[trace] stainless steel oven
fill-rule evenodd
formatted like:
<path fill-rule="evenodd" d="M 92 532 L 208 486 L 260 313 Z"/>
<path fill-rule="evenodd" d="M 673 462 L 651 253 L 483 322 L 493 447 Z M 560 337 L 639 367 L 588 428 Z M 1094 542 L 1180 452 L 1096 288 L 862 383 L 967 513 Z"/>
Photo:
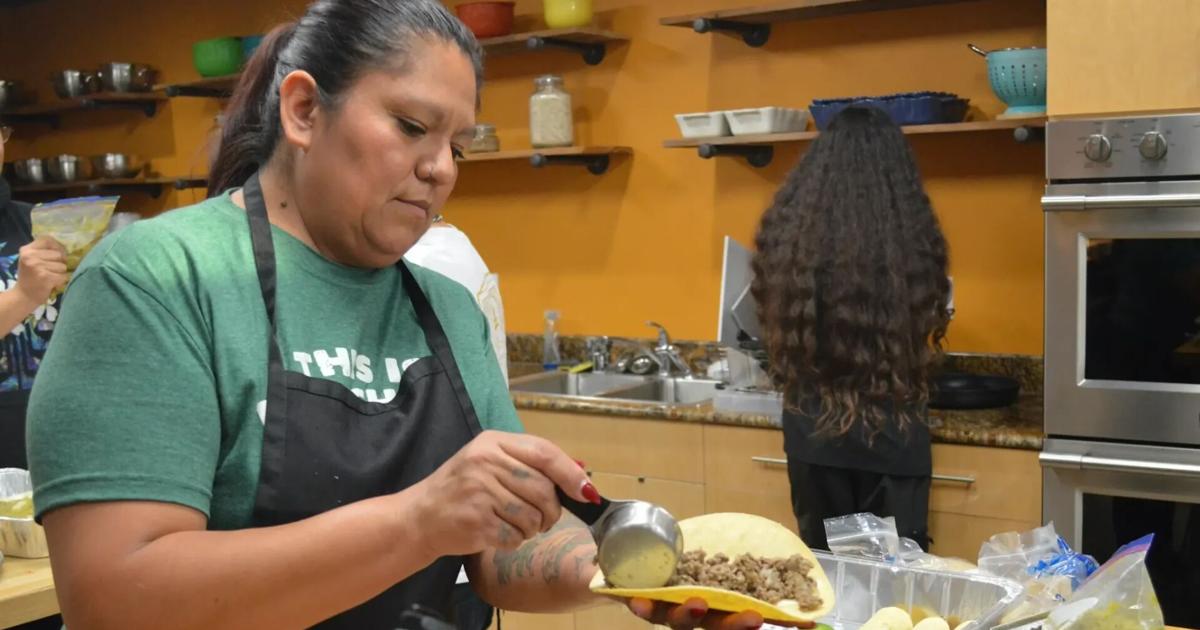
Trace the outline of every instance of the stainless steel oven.
<path fill-rule="evenodd" d="M 1045 220 L 1045 426 L 1048 437 L 1042 454 L 1044 515 L 1073 545 L 1103 560 L 1122 544 L 1149 532 L 1157 534 L 1149 563 L 1169 625 L 1200 626 L 1200 469 L 1200 113 L 1050 122 L 1046 130 L 1048 183 L 1043 201 Z"/>

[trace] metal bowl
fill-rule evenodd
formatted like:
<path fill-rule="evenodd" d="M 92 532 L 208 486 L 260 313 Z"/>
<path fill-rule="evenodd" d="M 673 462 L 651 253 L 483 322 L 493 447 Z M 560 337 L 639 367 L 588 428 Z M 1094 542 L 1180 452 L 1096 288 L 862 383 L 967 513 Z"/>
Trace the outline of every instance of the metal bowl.
<path fill-rule="evenodd" d="M 42 184 L 46 182 L 46 163 L 40 158 L 27 158 L 29 159 L 17 160 L 12 163 L 13 172 L 20 181 L 27 184 Z"/>
<path fill-rule="evenodd" d="M 98 73 L 99 78 L 105 90 L 115 92 L 144 92 L 152 90 L 157 76 L 157 71 L 147 65 L 122 62 L 111 62 L 101 66 Z"/>
<path fill-rule="evenodd" d="M 140 158 L 122 153 L 107 153 L 91 157 L 92 170 L 96 178 L 128 178 L 138 176 L 142 171 L 145 163 Z"/>
<path fill-rule="evenodd" d="M 45 159 L 46 170 L 50 180 L 54 182 L 68 183 L 83 180 L 86 175 L 85 171 L 87 162 L 78 155 L 63 154 Z"/>
<path fill-rule="evenodd" d="M 100 87 L 99 77 L 96 73 L 71 69 L 58 72 L 51 77 L 55 92 L 61 98 L 67 99 L 74 98 L 99 91 Z"/>

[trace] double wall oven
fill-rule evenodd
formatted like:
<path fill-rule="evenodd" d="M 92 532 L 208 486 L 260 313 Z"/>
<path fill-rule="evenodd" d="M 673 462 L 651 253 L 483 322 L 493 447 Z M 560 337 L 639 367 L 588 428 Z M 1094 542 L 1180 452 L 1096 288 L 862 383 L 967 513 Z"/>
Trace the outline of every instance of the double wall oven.
<path fill-rule="evenodd" d="M 1156 535 L 1148 564 L 1168 625 L 1200 628 L 1200 113 L 1050 122 L 1046 131 L 1048 185 L 1043 200 L 1045 223 L 1045 428 L 1048 435 L 1042 454 L 1044 515 L 1073 546 L 1104 560 L 1120 545 L 1150 532 Z"/>

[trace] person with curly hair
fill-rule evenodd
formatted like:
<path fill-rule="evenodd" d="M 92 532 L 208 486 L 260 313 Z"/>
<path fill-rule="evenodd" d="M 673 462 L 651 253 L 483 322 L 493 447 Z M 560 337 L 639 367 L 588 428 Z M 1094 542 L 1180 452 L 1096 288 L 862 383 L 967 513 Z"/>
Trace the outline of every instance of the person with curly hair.
<path fill-rule="evenodd" d="M 895 518 L 899 533 L 926 547 L 931 458 L 927 411 L 931 367 L 938 357 L 949 320 L 948 247 L 923 186 L 910 148 L 900 129 L 880 109 L 848 106 L 823 132 L 791 173 L 763 217 L 757 234 L 752 291 L 757 302 L 772 380 L 784 393 L 783 425 L 793 504 L 802 537 L 811 547 L 828 548 L 823 519 L 862 511 Z"/>

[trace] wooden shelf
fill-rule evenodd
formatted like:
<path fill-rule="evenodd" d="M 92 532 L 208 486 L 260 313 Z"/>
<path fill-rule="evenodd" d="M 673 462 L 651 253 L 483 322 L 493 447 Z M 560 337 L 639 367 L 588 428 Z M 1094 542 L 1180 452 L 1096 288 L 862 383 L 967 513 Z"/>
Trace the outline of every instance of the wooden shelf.
<path fill-rule="evenodd" d="M 155 197 L 160 196 L 164 188 L 185 189 L 206 186 L 208 182 L 202 178 L 183 178 L 152 177 L 148 178 L 119 178 L 84 180 L 66 183 L 54 183 L 13 186 L 13 193 L 28 193 L 32 194 L 68 191 L 84 191 L 90 194 L 102 194 L 128 192 L 142 192 Z"/>
<path fill-rule="evenodd" d="M 101 92 L 70 99 L 64 99 L 53 102 L 35 104 L 14 108 L 4 112 L 4 117 L 13 122 L 38 122 L 57 126 L 62 114 L 76 111 L 106 109 L 124 109 L 140 111 L 149 118 L 156 113 L 158 105 L 167 99 L 163 94 L 156 92 L 130 93 L 113 93 Z"/>
<path fill-rule="evenodd" d="M 773 157 L 773 145 L 809 141 L 819 136 L 820 131 L 805 131 L 793 133 L 714 137 L 710 138 L 666 140 L 662 145 L 666 148 L 696 148 L 701 157 L 708 158 L 729 155 L 744 157 L 754 166 L 767 166 Z M 914 135 L 1003 131 L 1012 131 L 1017 141 L 1023 142 L 1041 139 L 1046 121 L 1046 117 L 1030 117 L 941 124 L 907 126 L 900 129 L 907 135 Z"/>
<path fill-rule="evenodd" d="M 489 55 L 503 55 L 550 48 L 565 49 L 580 53 L 588 65 L 597 65 L 605 58 L 607 45 L 628 41 L 627 37 L 613 32 L 592 28 L 574 28 L 570 29 L 553 29 L 513 34 L 506 36 L 481 40 L 480 44 Z"/>
<path fill-rule="evenodd" d="M 538 168 L 555 165 L 578 165 L 585 166 L 589 172 L 598 175 L 605 173 L 611 164 L 611 159 L 615 156 L 632 154 L 631 147 L 615 146 L 584 146 L 578 147 L 516 150 L 482 153 L 468 153 L 459 162 L 468 163 L 523 160 Z"/>
<path fill-rule="evenodd" d="M 740 36 L 749 46 L 756 47 L 764 45 L 770 37 L 770 24 L 858 13 L 896 10 L 925 6 L 966 2 L 975 0 L 789 0 L 765 5 L 736 9 L 720 10 L 661 18 L 660 23 L 667 26 L 691 28 L 700 33 L 724 31 Z"/>
<path fill-rule="evenodd" d="M 190 82 L 173 84 L 159 84 L 155 89 L 162 92 L 168 97 L 190 97 L 229 98 L 241 74 L 233 74 L 219 77 L 205 78 Z"/>

